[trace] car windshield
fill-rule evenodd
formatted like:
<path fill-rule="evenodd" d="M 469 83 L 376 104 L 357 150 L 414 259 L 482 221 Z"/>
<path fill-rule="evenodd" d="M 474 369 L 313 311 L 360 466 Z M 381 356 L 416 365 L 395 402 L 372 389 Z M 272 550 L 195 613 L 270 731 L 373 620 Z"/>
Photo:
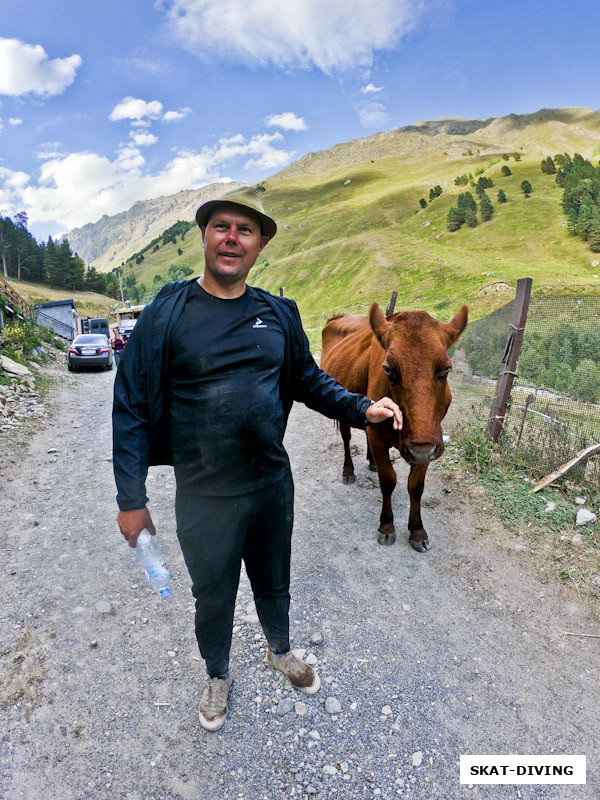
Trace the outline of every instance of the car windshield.
<path fill-rule="evenodd" d="M 75 338 L 72 344 L 79 345 L 96 345 L 105 344 L 107 340 L 104 335 L 87 334 L 83 334 Z"/>

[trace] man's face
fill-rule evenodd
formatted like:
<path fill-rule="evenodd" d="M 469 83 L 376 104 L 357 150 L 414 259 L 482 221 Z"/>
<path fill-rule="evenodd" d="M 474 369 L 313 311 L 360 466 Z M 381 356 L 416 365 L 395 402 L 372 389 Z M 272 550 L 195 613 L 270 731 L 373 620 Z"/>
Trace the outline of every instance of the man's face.
<path fill-rule="evenodd" d="M 225 285 L 231 285 L 245 280 L 250 270 L 254 265 L 259 254 L 268 242 L 268 237 L 261 235 L 260 223 L 257 218 L 232 205 L 223 204 L 213 211 L 206 226 L 201 229 L 205 260 L 205 269 L 216 282 Z"/>

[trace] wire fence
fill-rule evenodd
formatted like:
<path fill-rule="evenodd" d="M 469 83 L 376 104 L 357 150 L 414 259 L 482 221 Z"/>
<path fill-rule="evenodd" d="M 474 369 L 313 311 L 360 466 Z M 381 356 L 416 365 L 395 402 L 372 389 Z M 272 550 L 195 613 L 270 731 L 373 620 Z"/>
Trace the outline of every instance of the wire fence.
<path fill-rule="evenodd" d="M 534 295 L 531 299 L 516 376 L 502 435 L 519 459 L 539 476 L 553 471 L 585 447 L 600 440 L 600 297 Z M 461 347 L 474 374 L 493 379 L 497 377 L 506 344 L 513 305 L 512 301 L 491 314 L 471 324 L 461 339 Z M 600 481 L 600 459 L 595 458 L 580 468 L 580 474 L 587 471 L 586 478 L 596 476 Z"/>

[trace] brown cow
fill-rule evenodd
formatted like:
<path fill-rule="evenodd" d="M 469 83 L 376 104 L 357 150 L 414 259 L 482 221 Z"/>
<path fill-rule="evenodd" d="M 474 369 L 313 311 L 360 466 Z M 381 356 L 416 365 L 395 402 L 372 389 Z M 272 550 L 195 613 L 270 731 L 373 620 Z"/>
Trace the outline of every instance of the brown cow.
<path fill-rule="evenodd" d="M 321 368 L 350 391 L 363 393 L 375 401 L 389 395 L 401 408 L 404 418 L 402 431 L 393 430 L 392 423 L 387 421 L 367 428 L 367 453 L 372 469 L 377 469 L 383 499 L 378 540 L 379 544 L 392 544 L 395 540 L 391 496 L 396 484 L 396 474 L 389 457 L 389 447 L 396 447 L 410 467 L 408 482 L 410 505 L 408 528 L 410 532 L 409 543 L 421 553 L 431 548 L 421 519 L 420 506 L 426 472 L 430 462 L 440 457 L 444 450 L 441 423 L 451 402 L 451 394 L 447 379 L 452 365 L 447 351 L 458 339 L 467 324 L 468 308 L 464 305 L 450 322 L 441 324 L 424 311 L 396 313 L 387 320 L 375 302 L 368 316 L 340 315 L 330 318 L 322 332 Z M 342 479 L 344 483 L 353 483 L 355 479 L 349 445 L 351 434 L 349 424 L 340 423 L 345 455 Z"/>

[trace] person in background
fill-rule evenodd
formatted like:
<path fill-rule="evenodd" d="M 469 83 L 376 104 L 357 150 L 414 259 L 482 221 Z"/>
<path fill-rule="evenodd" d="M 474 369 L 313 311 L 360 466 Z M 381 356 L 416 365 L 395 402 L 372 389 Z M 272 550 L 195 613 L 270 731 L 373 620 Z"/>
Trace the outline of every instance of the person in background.
<path fill-rule="evenodd" d="M 125 347 L 125 341 L 121 335 L 118 326 L 114 330 L 114 335 L 112 341 L 112 348 L 114 352 L 115 363 L 118 368 L 120 362 L 122 353 Z"/>
<path fill-rule="evenodd" d="M 296 690 L 312 695 L 321 687 L 318 673 L 291 652 L 289 630 L 291 536 L 293 523 L 293 480 L 283 438 L 292 403 L 296 400 L 331 418 L 345 420 L 357 428 L 391 419 L 396 430 L 402 427 L 401 409 L 389 398 L 374 401 L 349 392 L 319 368 L 312 357 L 295 302 L 246 284 L 247 276 L 277 227 L 252 189 L 243 187 L 202 205 L 195 216 L 202 233 L 205 267 L 202 277 L 166 285 L 143 311 L 129 339 L 115 381 L 113 413 L 113 463 L 118 493 L 118 526 L 132 548 L 143 528 L 156 533 L 148 508 L 145 484 L 149 465 L 171 463 L 175 470 L 177 535 L 191 579 L 196 604 L 195 633 L 210 680 L 199 705 L 199 720 L 205 730 L 218 730 L 225 721 L 230 686 L 229 661 L 234 611 L 242 560 L 251 583 L 256 608 L 267 642 L 267 664 L 283 673 Z"/>

